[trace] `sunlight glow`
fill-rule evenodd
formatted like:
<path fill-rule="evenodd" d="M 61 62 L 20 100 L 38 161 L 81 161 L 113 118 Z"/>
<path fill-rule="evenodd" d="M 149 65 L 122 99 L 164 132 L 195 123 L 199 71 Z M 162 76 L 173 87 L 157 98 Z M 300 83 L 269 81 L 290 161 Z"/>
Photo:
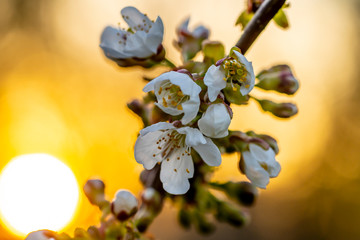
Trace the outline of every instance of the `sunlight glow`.
<path fill-rule="evenodd" d="M 28 154 L 19 156 L 11 160 L 4 168 L 0 176 L 0 216 L 5 225 L 15 234 L 24 236 L 30 232 L 41 229 L 60 230 L 66 226 L 72 219 L 78 203 L 79 197 L 79 188 L 75 177 L 72 171 L 64 163 L 52 156 L 45 154 Z"/>

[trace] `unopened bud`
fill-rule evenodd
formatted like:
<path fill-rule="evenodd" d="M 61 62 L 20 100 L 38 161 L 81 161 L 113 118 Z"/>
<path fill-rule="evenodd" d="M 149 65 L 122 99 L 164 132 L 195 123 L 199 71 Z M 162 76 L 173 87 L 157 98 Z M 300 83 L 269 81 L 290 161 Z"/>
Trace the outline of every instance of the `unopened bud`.
<path fill-rule="evenodd" d="M 162 203 L 160 194 L 153 188 L 146 188 L 143 192 L 141 197 L 142 199 L 143 204 L 144 204 L 154 212 L 156 212 L 160 211 L 162 207 Z"/>
<path fill-rule="evenodd" d="M 155 214 L 146 206 L 142 206 L 135 216 L 135 225 L 139 232 L 145 232 L 152 222 L 153 221 L 156 214 Z"/>
<path fill-rule="evenodd" d="M 254 204 L 258 195 L 258 191 L 255 186 L 254 187 L 251 183 L 245 182 L 232 182 L 230 181 L 222 184 L 218 183 L 211 183 L 211 186 L 217 189 L 225 192 L 229 198 L 235 200 L 241 204 L 246 206 L 250 206 Z"/>
<path fill-rule="evenodd" d="M 296 113 L 297 115 L 298 110 L 296 105 L 292 103 L 276 103 L 272 101 L 268 100 L 257 100 L 261 106 L 264 111 L 266 111 L 270 112 L 274 115 L 281 118 L 288 118 L 294 116 Z"/>
<path fill-rule="evenodd" d="M 272 90 L 290 95 L 294 94 L 298 89 L 299 87 L 299 83 L 295 77 L 294 77 L 290 68 L 288 65 L 277 65 L 267 70 L 263 70 L 257 77 L 259 79 L 259 83 L 255 86 L 266 90 Z"/>
<path fill-rule="evenodd" d="M 205 234 L 210 234 L 214 232 L 215 228 L 214 224 L 213 224 L 206 219 L 205 215 L 204 215 L 198 211 L 195 211 L 194 218 L 194 223 L 196 228 L 200 233 Z"/>
<path fill-rule="evenodd" d="M 223 221 L 228 223 L 236 227 L 240 227 L 244 225 L 247 222 L 246 215 L 241 211 L 228 203 L 224 202 L 220 202 L 218 207 L 217 210 L 216 218 L 220 221 Z"/>
<path fill-rule="evenodd" d="M 272 137 L 268 135 L 264 134 L 256 134 L 256 133 L 252 131 L 250 131 L 246 132 L 247 135 L 256 138 L 258 138 L 264 141 L 274 150 L 275 154 L 278 154 L 279 152 L 279 148 L 276 140 Z M 258 144 L 260 145 L 264 148 L 266 148 L 268 147 L 262 144 Z M 255 141 L 254 143 L 256 143 Z"/>
<path fill-rule="evenodd" d="M 83 189 L 86 196 L 90 202 L 92 204 L 101 207 L 108 202 L 105 199 L 104 188 L 105 190 L 105 185 L 101 180 L 97 179 L 91 179 L 86 182 Z"/>
<path fill-rule="evenodd" d="M 111 204 L 111 210 L 114 215 L 121 221 L 124 221 L 131 217 L 137 212 L 138 206 L 138 202 L 135 196 L 130 192 L 126 190 L 118 190 L 116 194 L 114 199 Z"/>
<path fill-rule="evenodd" d="M 40 231 L 35 231 L 30 233 L 25 239 L 26 240 L 54 240 L 57 234 L 49 230 L 38 230 Z"/>

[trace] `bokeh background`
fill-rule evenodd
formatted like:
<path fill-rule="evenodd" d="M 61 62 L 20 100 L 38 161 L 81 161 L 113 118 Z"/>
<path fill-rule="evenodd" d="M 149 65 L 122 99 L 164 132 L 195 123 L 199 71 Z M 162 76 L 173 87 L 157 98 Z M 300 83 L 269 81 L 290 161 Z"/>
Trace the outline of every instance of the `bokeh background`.
<path fill-rule="evenodd" d="M 68 0 L 0 0 L 0 170 L 14 157 L 22 154 L 44 152 L 60 158 L 70 167 L 75 174 L 80 186 L 90 177 L 100 177 L 107 185 L 106 192 L 111 199 L 118 188 L 128 188 L 137 194 L 141 189 L 138 176 L 142 168 L 133 159 L 133 146 L 142 123 L 125 107 L 128 100 L 142 97 L 143 75 L 154 77 L 166 69 L 144 71 L 139 68 L 120 69 L 104 57 L 98 45 L 101 32 L 107 24 L 116 25 L 121 19 L 119 12 L 122 7 L 132 5 L 145 12 L 153 19 L 160 15 L 165 25 L 164 45 L 167 50 L 168 58 L 180 64 L 179 53 L 174 49 L 175 27 L 189 15 L 192 26 L 201 23 L 212 29 L 210 39 L 223 41 L 228 51 L 241 35 L 239 27 L 234 26 L 237 17 L 244 7 L 244 1 L 187 0 L 179 1 L 151 0 L 109 0 L 105 1 L 85 0 L 74 1 Z M 234 107 L 234 119 L 230 128 L 246 131 L 251 129 L 274 136 L 279 141 L 280 153 L 277 158 L 283 167 L 279 177 L 272 180 L 267 190 L 262 191 L 255 207 L 248 210 L 252 217 L 251 223 L 240 230 L 221 224 L 213 235 L 204 237 L 193 231 L 184 231 L 176 222 L 176 210 L 168 203 L 149 230 L 160 239 L 360 239 L 360 83 L 359 79 L 360 71 L 360 1 L 350 0 L 291 0 L 291 8 L 286 10 L 291 26 L 289 30 L 283 31 L 271 23 L 246 55 L 252 61 L 256 72 L 276 64 L 286 63 L 292 66 L 295 76 L 302 82 L 299 92 L 292 99 L 256 90 L 253 94 L 274 99 L 296 102 L 300 110 L 298 115 L 290 120 L 280 120 L 262 112 L 254 102 L 245 107 Z M 95 207 L 91 206 L 82 194 L 77 213 L 65 231 L 71 233 L 76 226 L 84 227 L 98 223 L 99 216 Z M 237 168 L 238 155 L 225 156 L 215 178 L 222 181 L 243 179 Z M 17 238 L 0 223 L 0 240 Z"/>

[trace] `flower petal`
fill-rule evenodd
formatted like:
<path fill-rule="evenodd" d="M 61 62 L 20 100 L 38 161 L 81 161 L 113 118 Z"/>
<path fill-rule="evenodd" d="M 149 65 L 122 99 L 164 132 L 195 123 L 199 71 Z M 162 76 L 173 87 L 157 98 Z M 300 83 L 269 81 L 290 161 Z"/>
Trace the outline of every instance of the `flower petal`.
<path fill-rule="evenodd" d="M 143 164 L 144 168 L 149 170 L 153 168 L 156 164 L 157 163 L 162 161 L 162 157 L 159 150 L 158 149 L 156 143 L 161 135 L 164 133 L 160 131 L 156 131 L 154 132 L 149 132 L 145 135 L 142 136 L 140 135 L 137 140 L 135 144 L 134 151 L 134 155 L 135 159 L 138 163 Z"/>
<path fill-rule="evenodd" d="M 195 150 L 201 157 L 207 165 L 212 166 L 219 166 L 221 163 L 221 154 L 218 148 L 212 141 L 210 138 L 204 137 L 206 139 L 206 143 L 193 146 L 193 147 Z"/>
<path fill-rule="evenodd" d="M 163 40 L 164 28 L 163 23 L 160 17 L 158 17 L 155 22 L 156 23 L 153 23 L 152 27 L 149 31 L 146 36 L 146 47 L 154 54 L 156 54 L 159 46 L 162 42 Z"/>
<path fill-rule="evenodd" d="M 228 135 L 228 128 L 231 122 L 231 119 L 227 109 L 225 105 L 221 103 L 217 104 L 211 104 L 198 122 L 198 125 L 201 132 L 205 135 L 209 137 L 216 138 L 220 138 L 224 137 Z"/>
<path fill-rule="evenodd" d="M 244 171 L 249 180 L 255 185 L 260 188 L 266 189 L 266 187 L 269 182 L 269 173 L 263 168 L 260 165 L 252 155 L 252 153 L 248 151 L 246 151 L 242 153 L 245 167 Z"/>
<path fill-rule="evenodd" d="M 129 26 L 131 28 L 138 27 L 139 25 L 142 26 L 145 22 L 147 25 L 151 25 L 152 23 L 149 18 L 142 13 L 137 9 L 134 7 L 126 7 L 121 10 L 121 14 L 126 22 Z"/>
<path fill-rule="evenodd" d="M 146 35 L 146 33 L 142 31 L 138 31 L 133 34 L 130 34 L 127 38 L 127 39 L 124 51 L 127 54 L 133 56 L 131 57 L 144 58 L 148 57 L 154 54 L 147 48 Z"/>
<path fill-rule="evenodd" d="M 188 178 L 192 178 L 194 173 L 194 165 L 191 156 L 186 154 L 182 155 L 184 149 L 179 149 L 171 153 L 168 159 L 163 161 L 161 166 L 160 179 L 163 183 L 163 187 L 168 193 L 175 194 L 183 194 L 187 192 L 190 187 L 189 183 Z"/>
<path fill-rule="evenodd" d="M 101 35 L 101 41 L 100 46 L 103 50 L 105 55 L 109 58 L 122 59 L 129 58 L 127 57 L 131 56 L 124 52 L 124 46 L 123 44 L 119 44 L 119 41 L 123 39 L 120 38 L 125 34 L 124 31 L 108 26 L 103 30 L 103 31 Z"/>
<path fill-rule="evenodd" d="M 210 66 L 205 75 L 204 80 L 204 84 L 209 87 L 208 88 L 208 93 L 209 99 L 211 102 L 215 101 L 220 91 L 226 87 L 226 81 L 223 80 L 225 74 L 220 65 L 218 66 L 213 65 L 211 66 Z"/>
<path fill-rule="evenodd" d="M 247 95 L 253 88 L 255 84 L 255 76 L 253 68 L 252 63 L 247 60 L 244 55 L 243 55 L 239 52 L 234 50 L 233 52 L 234 52 L 238 59 L 245 67 L 248 73 L 246 77 L 246 83 L 244 84 L 240 87 L 240 91 L 243 96 Z M 247 87 L 246 89 L 246 85 L 249 85 L 248 89 Z"/>
<path fill-rule="evenodd" d="M 145 136 L 147 133 L 152 132 L 163 130 L 174 129 L 175 127 L 174 128 L 173 124 L 165 122 L 158 122 L 141 130 L 140 133 L 141 136 Z"/>
<path fill-rule="evenodd" d="M 178 133 L 186 135 L 185 142 L 186 145 L 190 147 L 196 146 L 197 145 L 206 144 L 207 142 L 205 138 L 201 132 L 198 129 L 189 127 L 181 127 L 183 128 L 176 129 Z"/>

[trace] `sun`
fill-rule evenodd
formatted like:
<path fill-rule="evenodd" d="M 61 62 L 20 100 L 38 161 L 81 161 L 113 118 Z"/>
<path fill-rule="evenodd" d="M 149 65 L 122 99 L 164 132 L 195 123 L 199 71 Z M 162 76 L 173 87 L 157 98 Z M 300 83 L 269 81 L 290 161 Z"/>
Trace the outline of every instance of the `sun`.
<path fill-rule="evenodd" d="M 79 197 L 79 187 L 73 172 L 66 165 L 56 158 L 47 154 L 29 154 L 16 157 L 9 162 L 2 171 L 0 175 L 0 216 L 5 225 L 15 234 L 21 236 L 26 236 L 29 232 L 41 229 L 48 229 L 56 231 L 63 229 L 72 219 L 78 203 Z"/>

